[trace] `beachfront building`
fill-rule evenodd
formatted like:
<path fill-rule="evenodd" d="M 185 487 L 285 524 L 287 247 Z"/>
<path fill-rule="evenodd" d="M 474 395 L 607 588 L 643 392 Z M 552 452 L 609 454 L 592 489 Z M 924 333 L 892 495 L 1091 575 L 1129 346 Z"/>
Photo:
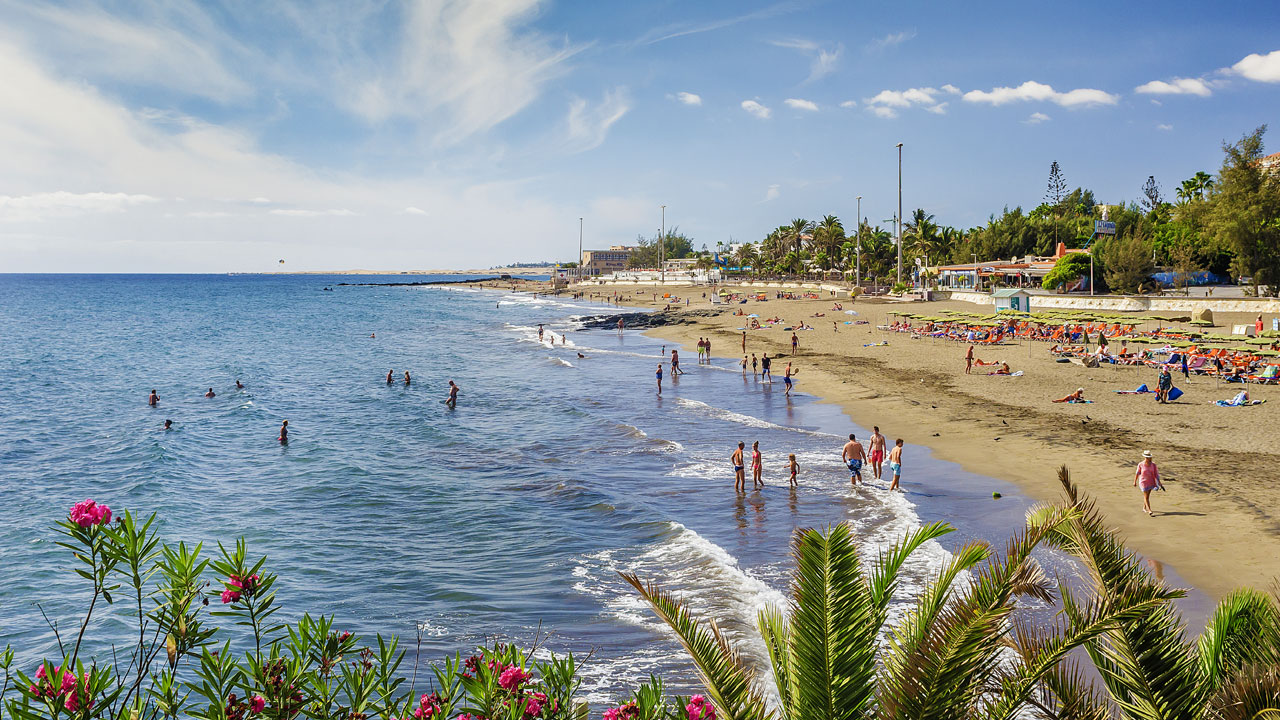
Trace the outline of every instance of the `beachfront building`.
<path fill-rule="evenodd" d="M 1280 151 L 1266 156 L 1262 158 L 1258 161 L 1261 169 L 1270 174 L 1280 174 Z"/>
<path fill-rule="evenodd" d="M 582 252 L 581 264 L 585 275 L 594 276 L 614 273 L 626 269 L 632 252 L 634 248 L 627 246 L 612 246 L 607 250 L 586 250 Z"/>
<path fill-rule="evenodd" d="M 1059 258 L 1072 253 L 1088 253 L 1082 249 L 1067 249 L 1064 243 L 1059 242 L 1054 255 L 1047 257 L 1028 256 L 1004 260 L 991 260 L 943 266 L 935 268 L 940 288 L 950 290 L 989 290 L 994 287 L 1039 287 L 1043 278 L 1051 271 Z"/>

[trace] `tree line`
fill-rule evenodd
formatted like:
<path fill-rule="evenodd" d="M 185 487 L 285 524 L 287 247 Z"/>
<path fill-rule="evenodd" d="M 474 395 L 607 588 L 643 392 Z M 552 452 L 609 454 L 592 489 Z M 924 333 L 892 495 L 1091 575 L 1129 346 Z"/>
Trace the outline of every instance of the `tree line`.
<path fill-rule="evenodd" d="M 1118 292 L 1139 292 L 1153 287 L 1151 276 L 1160 265 L 1186 278 L 1201 270 L 1251 285 L 1254 293 L 1280 294 L 1280 172 L 1262 167 L 1264 125 L 1233 143 L 1223 143 L 1224 160 L 1216 176 L 1202 170 L 1180 183 L 1170 199 L 1154 176 L 1149 176 L 1136 201 L 1105 205 L 1107 219 L 1115 224 L 1115 234 L 1094 238 L 1091 246 L 1097 284 Z M 1093 191 L 1082 186 L 1069 190 L 1062 168 L 1054 161 L 1043 201 L 1028 212 L 1020 206 L 990 215 L 986 223 L 966 229 L 944 225 L 924 209 L 915 209 L 903 222 L 903 267 L 930 266 L 1053 255 L 1058 242 L 1072 249 L 1089 244 L 1104 210 Z M 862 279 L 879 282 L 896 276 L 897 250 L 891 231 L 862 218 L 851 231 L 833 214 L 818 220 L 799 218 L 772 230 L 758 242 L 744 243 L 729 252 L 722 247 L 721 260 L 739 272 L 755 275 L 791 275 L 832 271 L 850 273 L 860 267 Z M 1061 260 L 1046 284 L 1055 288 L 1088 273 L 1088 255 Z M 710 251 L 694 252 L 691 240 L 682 235 L 668 239 L 668 257 L 698 257 L 705 268 L 713 265 Z M 633 262 L 651 267 L 647 254 L 657 255 L 657 237 L 643 243 Z"/>

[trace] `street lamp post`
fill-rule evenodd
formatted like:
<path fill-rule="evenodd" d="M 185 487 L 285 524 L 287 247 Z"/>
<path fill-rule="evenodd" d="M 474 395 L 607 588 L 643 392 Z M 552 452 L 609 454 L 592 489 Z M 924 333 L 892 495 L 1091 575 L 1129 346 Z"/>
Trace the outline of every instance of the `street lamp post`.
<path fill-rule="evenodd" d="M 899 142 L 896 146 L 898 150 L 898 201 L 897 224 L 897 282 L 902 283 L 902 153 L 903 143 Z"/>
<path fill-rule="evenodd" d="M 1090 295 L 1093 296 L 1094 294 L 1094 260 L 1092 252 L 1092 248 L 1089 249 L 1090 263 Z"/>
<path fill-rule="evenodd" d="M 660 229 L 659 245 L 660 253 L 660 280 L 665 285 L 665 205 L 661 205 L 662 217 Z"/>
<path fill-rule="evenodd" d="M 859 289 L 861 285 L 860 278 L 860 264 L 861 242 L 861 217 L 860 203 L 863 196 L 857 196 L 857 204 L 858 214 L 856 220 L 857 225 L 856 236 L 856 284 Z"/>
<path fill-rule="evenodd" d="M 579 282 L 581 282 L 584 276 L 583 257 L 583 218 L 580 216 L 580 234 L 579 251 L 578 272 Z"/>

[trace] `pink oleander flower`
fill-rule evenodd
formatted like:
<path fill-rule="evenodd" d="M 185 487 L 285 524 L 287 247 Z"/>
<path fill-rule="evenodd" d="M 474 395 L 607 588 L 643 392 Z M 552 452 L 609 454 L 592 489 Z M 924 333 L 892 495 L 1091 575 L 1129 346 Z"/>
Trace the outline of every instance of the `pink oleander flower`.
<path fill-rule="evenodd" d="M 438 693 L 423 694 L 420 698 L 420 706 L 413 712 L 413 717 L 419 720 L 428 720 L 439 714 L 442 710 L 441 706 L 442 700 L 438 694 Z"/>
<path fill-rule="evenodd" d="M 35 675 L 36 680 L 43 680 L 47 677 L 45 664 L 43 662 L 38 668 Z"/>
<path fill-rule="evenodd" d="M 546 694 L 539 692 L 532 692 L 527 697 L 524 711 L 525 717 L 535 717 L 540 714 L 542 708 L 547 699 Z"/>
<path fill-rule="evenodd" d="M 221 593 L 221 600 L 223 604 L 228 604 L 239 601 L 242 593 L 227 589 Z"/>
<path fill-rule="evenodd" d="M 73 673 L 69 671 L 63 674 L 61 679 L 62 693 L 74 693 L 77 682 Z M 88 685 L 88 677 L 86 674 L 85 679 L 85 684 Z"/>
<path fill-rule="evenodd" d="M 715 720 L 716 716 L 715 706 L 702 695 L 694 695 L 685 709 L 687 711 L 689 720 Z"/>
<path fill-rule="evenodd" d="M 82 527 L 87 528 L 96 525 L 102 525 L 110 522 L 112 515 L 110 508 L 105 505 L 98 505 L 93 499 L 87 499 L 72 506 L 69 512 L 69 519 Z"/>
<path fill-rule="evenodd" d="M 506 690 L 513 691 L 526 681 L 532 676 L 521 668 L 515 666 L 511 666 L 502 671 L 499 677 L 499 685 Z"/>
<path fill-rule="evenodd" d="M 603 716 L 605 720 L 632 720 L 639 716 L 639 709 L 635 702 L 629 702 L 619 706 L 605 710 Z"/>
<path fill-rule="evenodd" d="M 251 712 L 256 713 L 262 712 L 265 707 L 266 701 L 261 695 L 254 695 L 249 702 Z"/>

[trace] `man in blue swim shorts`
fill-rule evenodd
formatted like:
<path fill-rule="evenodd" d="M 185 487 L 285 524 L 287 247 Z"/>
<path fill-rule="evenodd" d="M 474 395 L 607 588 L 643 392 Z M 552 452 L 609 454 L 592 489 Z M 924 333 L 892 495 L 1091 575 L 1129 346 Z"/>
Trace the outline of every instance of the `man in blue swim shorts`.
<path fill-rule="evenodd" d="M 849 468 L 851 475 L 851 484 L 856 485 L 861 478 L 861 470 L 863 463 L 866 459 L 866 454 L 864 448 L 856 439 L 855 435 L 851 433 L 849 436 L 849 441 L 844 447 L 842 453 L 842 459 Z"/>

